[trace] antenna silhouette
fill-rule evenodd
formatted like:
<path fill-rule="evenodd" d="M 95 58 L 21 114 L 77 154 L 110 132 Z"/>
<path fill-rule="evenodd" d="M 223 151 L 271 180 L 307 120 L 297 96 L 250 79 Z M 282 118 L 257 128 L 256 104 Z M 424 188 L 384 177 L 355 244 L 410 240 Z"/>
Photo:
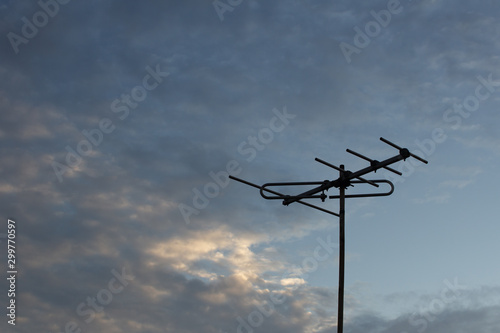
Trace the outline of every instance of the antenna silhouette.
<path fill-rule="evenodd" d="M 345 198 L 352 198 L 381 196 L 387 196 L 392 194 L 394 190 L 394 184 L 388 180 L 382 179 L 369 180 L 361 177 L 382 168 L 401 176 L 402 173 L 388 166 L 394 163 L 412 157 L 426 164 L 428 163 L 426 160 L 409 152 L 407 148 L 402 148 L 380 136 L 381 141 L 399 150 L 397 155 L 382 161 L 373 160 L 349 149 L 346 149 L 347 152 L 370 162 L 370 166 L 354 172 L 345 169 L 344 165 L 336 166 L 317 158 L 315 160 L 340 172 L 337 179 L 333 180 L 302 182 L 289 182 L 267 183 L 261 186 L 252 183 L 230 175 L 229 178 L 259 189 L 262 197 L 269 200 L 282 200 L 283 205 L 287 206 L 293 203 L 298 203 L 324 212 L 339 217 L 339 277 L 337 331 L 339 333 L 343 333 L 344 284 L 345 252 Z M 361 194 L 346 195 L 345 191 L 348 187 L 365 183 L 378 188 L 381 183 L 389 184 L 390 188 L 389 192 L 380 192 Z M 305 199 L 319 199 L 323 202 L 327 199 L 339 199 L 339 214 L 318 206 L 306 202 Z M 278 186 L 316 186 L 298 195 L 291 195 L 283 194 L 269 188 Z M 339 195 L 335 195 L 327 196 L 324 192 L 334 187 L 339 189 Z M 267 196 L 265 192 L 272 194 Z"/>

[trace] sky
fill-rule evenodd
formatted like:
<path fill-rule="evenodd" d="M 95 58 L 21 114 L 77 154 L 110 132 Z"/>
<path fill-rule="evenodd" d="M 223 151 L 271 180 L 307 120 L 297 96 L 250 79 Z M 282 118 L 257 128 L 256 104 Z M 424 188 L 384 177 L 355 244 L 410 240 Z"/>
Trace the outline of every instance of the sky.
<path fill-rule="evenodd" d="M 402 177 L 383 169 L 364 178 L 392 180 L 396 188 L 392 196 L 348 199 L 346 203 L 346 255 L 344 332 L 354 333 L 495 333 L 500 331 L 499 207 L 498 202 L 500 151 L 500 5 L 499 1 L 431 0 L 329 1 L 195 0 L 183 1 L 77 0 L 0 1 L 0 185 L 2 276 L 0 283 L 2 310 L 1 332 L 228 333 L 329 333 L 336 332 L 339 243 L 338 217 L 298 204 L 283 206 L 279 200 L 264 200 L 255 188 L 227 179 L 229 174 L 259 185 L 272 182 L 336 180 L 339 172 L 315 161 L 315 157 L 356 172 L 370 163 L 346 152 L 346 147 L 380 162 L 398 154 L 398 150 L 378 140 L 381 136 L 429 161 L 426 165 L 411 158 L 392 165 Z M 15 237 L 16 274 L 7 274 L 8 237 Z M 374 193 L 388 190 L 358 183 L 346 193 Z M 338 213 L 338 201 L 310 199 L 310 203 Z M 286 187 L 278 190 L 294 195 L 309 188 Z"/>

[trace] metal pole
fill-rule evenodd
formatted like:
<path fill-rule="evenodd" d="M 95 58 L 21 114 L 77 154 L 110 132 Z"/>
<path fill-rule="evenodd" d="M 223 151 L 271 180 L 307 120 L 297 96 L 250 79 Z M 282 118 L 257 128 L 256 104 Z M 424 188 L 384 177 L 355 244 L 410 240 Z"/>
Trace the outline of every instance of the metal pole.
<path fill-rule="evenodd" d="M 339 279 L 338 302 L 338 307 L 337 330 L 338 333 L 343 333 L 343 317 L 344 295 L 344 282 L 345 250 L 345 189 L 342 183 L 339 188 L 340 194 L 339 202 L 340 208 L 339 215 L 339 241 L 340 245 L 339 254 Z M 340 176 L 342 179 L 343 175 L 344 165 L 340 165 Z"/>

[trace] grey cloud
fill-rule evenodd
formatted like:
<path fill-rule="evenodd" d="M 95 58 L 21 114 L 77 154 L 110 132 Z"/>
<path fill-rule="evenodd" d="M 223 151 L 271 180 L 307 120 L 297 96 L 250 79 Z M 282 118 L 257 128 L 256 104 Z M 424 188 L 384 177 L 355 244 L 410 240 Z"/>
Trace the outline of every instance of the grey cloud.
<path fill-rule="evenodd" d="M 431 316 L 432 321 L 428 320 L 423 317 L 411 320 L 411 315 L 404 315 L 396 319 L 388 320 L 372 315 L 366 315 L 355 318 L 345 327 L 345 331 L 350 333 L 373 332 L 387 333 L 416 332 L 427 332 L 432 333 L 437 332 L 444 333 L 461 331 L 463 330 L 468 331 L 472 330 L 476 332 L 487 333 L 500 329 L 500 323 L 497 318 L 500 310 L 499 306 L 490 306 L 472 310 L 453 310 L 445 311 L 435 316 Z"/>

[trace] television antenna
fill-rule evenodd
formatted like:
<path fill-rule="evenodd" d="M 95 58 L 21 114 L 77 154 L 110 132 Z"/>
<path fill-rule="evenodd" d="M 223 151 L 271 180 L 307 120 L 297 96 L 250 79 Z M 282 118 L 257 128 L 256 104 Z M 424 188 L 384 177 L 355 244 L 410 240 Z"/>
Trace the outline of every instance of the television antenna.
<path fill-rule="evenodd" d="M 426 164 L 429 162 L 422 158 L 413 154 L 406 148 L 402 148 L 380 136 L 381 141 L 397 149 L 399 153 L 392 157 L 382 161 L 374 160 L 346 148 L 347 152 L 370 162 L 370 166 L 354 172 L 345 169 L 344 164 L 338 167 L 315 157 L 316 161 L 334 169 L 339 171 L 339 178 L 332 180 L 301 182 L 281 182 L 267 183 L 261 186 L 252 183 L 230 175 L 229 178 L 259 189 L 262 197 L 269 200 L 282 200 L 283 205 L 287 206 L 293 203 L 298 203 L 324 212 L 339 217 L 339 276 L 338 299 L 337 333 L 343 333 L 344 288 L 345 248 L 345 198 L 352 198 L 370 197 L 381 196 L 387 196 L 392 194 L 394 190 L 394 185 L 390 180 L 382 179 L 369 180 L 362 177 L 365 175 L 383 168 L 396 174 L 402 177 L 402 173 L 388 166 L 406 158 L 412 157 Z M 345 191 L 348 187 L 364 183 L 378 188 L 380 183 L 384 183 L 389 184 L 390 188 L 389 192 L 382 192 L 346 195 Z M 323 203 L 327 198 L 332 199 L 339 199 L 339 213 L 334 212 L 312 204 L 303 200 L 308 199 L 320 199 Z M 297 195 L 291 195 L 283 194 L 269 187 L 282 187 L 284 186 L 315 186 L 315 187 Z M 339 194 L 329 196 L 324 193 L 334 187 L 339 189 Z M 272 194 L 268 196 L 265 192 Z"/>

